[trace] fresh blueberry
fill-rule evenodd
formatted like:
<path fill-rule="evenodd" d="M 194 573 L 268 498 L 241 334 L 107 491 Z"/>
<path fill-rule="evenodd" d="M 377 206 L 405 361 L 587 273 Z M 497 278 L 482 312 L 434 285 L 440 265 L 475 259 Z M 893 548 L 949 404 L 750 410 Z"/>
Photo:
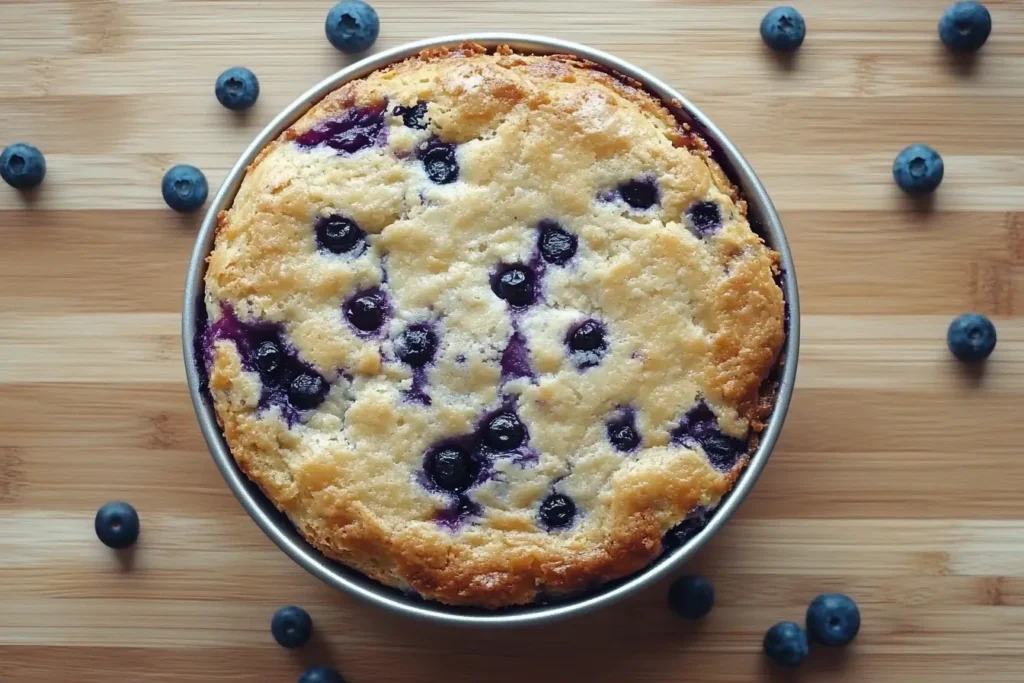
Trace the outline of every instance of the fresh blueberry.
<path fill-rule="evenodd" d="M 809 653 L 809 646 L 806 633 L 797 623 L 785 620 L 774 625 L 766 632 L 763 642 L 763 648 L 766 655 L 780 666 L 794 667 L 800 665 L 807 657 Z"/>
<path fill-rule="evenodd" d="M 426 129 L 427 125 L 426 119 L 427 109 L 427 102 L 419 102 L 413 106 L 396 106 L 393 111 L 394 115 L 402 117 L 404 125 L 410 128 L 422 130 Z"/>
<path fill-rule="evenodd" d="M 686 214 L 697 236 L 702 237 L 708 236 L 721 227 L 722 219 L 719 207 L 716 203 L 709 201 L 703 201 L 694 204 L 686 210 Z"/>
<path fill-rule="evenodd" d="M 358 53 L 367 50 L 377 39 L 380 29 L 378 13 L 368 4 L 360 0 L 344 0 L 334 6 L 328 13 L 325 24 L 326 37 L 336 49 L 345 53 Z"/>
<path fill-rule="evenodd" d="M 279 645 L 286 648 L 297 648 L 306 644 L 311 638 L 313 625 L 311 617 L 306 610 L 298 606 L 291 605 L 282 607 L 275 612 L 271 621 L 271 631 L 274 638 Z"/>
<path fill-rule="evenodd" d="M 944 165 L 941 156 L 931 147 L 921 144 L 912 144 L 904 149 L 896 156 L 892 170 L 895 181 L 903 191 L 912 194 L 926 194 L 935 190 L 942 181 L 944 173 Z"/>
<path fill-rule="evenodd" d="M 288 388 L 288 397 L 293 406 L 301 410 L 312 410 L 319 406 L 324 400 L 328 392 L 328 387 L 322 376 L 309 372 L 302 372 L 295 376 Z"/>
<path fill-rule="evenodd" d="M 856 603 L 844 594 L 823 594 L 816 597 L 809 605 L 806 615 L 806 627 L 809 640 L 830 646 L 845 646 L 855 638 L 860 628 L 860 614 Z"/>
<path fill-rule="evenodd" d="M 163 178 L 161 188 L 163 197 L 168 206 L 177 212 L 191 212 L 201 207 L 206 201 L 208 194 L 208 185 L 205 175 L 197 168 L 190 165 L 180 164 L 172 167 L 166 172 Z"/>
<path fill-rule="evenodd" d="M 693 620 L 701 619 L 710 612 L 714 604 L 714 589 L 712 583 L 705 577 L 698 575 L 687 575 L 674 582 L 669 589 L 668 598 L 669 605 L 674 612 L 685 618 Z"/>
<path fill-rule="evenodd" d="M 992 22 L 990 13 L 982 3 L 973 1 L 954 2 L 942 16 L 938 25 L 938 30 L 941 40 L 951 51 L 960 53 L 967 52 L 973 52 L 981 48 L 987 40 L 991 32 Z"/>
<path fill-rule="evenodd" d="M 437 184 L 448 184 L 453 182 L 458 178 L 459 168 L 455 153 L 455 146 L 443 143 L 435 142 L 428 145 L 420 155 L 426 174 L 431 181 Z"/>
<path fill-rule="evenodd" d="M 432 360 L 436 352 L 438 342 L 436 334 L 428 327 L 424 325 L 413 325 L 403 331 L 395 341 L 396 354 L 401 361 L 415 368 L 422 367 Z"/>
<path fill-rule="evenodd" d="M 633 422 L 632 416 L 629 415 L 611 420 L 607 423 L 606 427 L 609 440 L 615 449 L 621 452 L 629 452 L 637 448 L 640 442 L 640 437 Z"/>
<path fill-rule="evenodd" d="M 100 541 L 106 546 L 116 549 L 124 549 L 134 544 L 139 536 L 140 522 L 138 514 L 134 507 L 125 502 L 108 502 L 100 508 L 96 514 L 94 522 L 94 529 Z"/>
<path fill-rule="evenodd" d="M 298 679 L 297 683 L 344 683 L 342 678 L 338 672 L 332 668 L 327 666 L 318 665 L 309 668 L 302 673 Z"/>
<path fill-rule="evenodd" d="M 459 448 L 453 446 L 449 446 L 429 453 L 426 459 L 425 468 L 427 475 L 436 486 L 443 490 L 451 492 L 461 492 L 466 490 L 471 484 L 474 477 L 474 464 L 469 455 Z"/>
<path fill-rule="evenodd" d="M 544 499 L 540 506 L 539 513 L 540 521 L 545 528 L 553 530 L 566 528 L 571 525 L 576 515 L 576 506 L 570 498 L 562 494 L 554 493 Z"/>
<path fill-rule="evenodd" d="M 778 6 L 769 11 L 762 20 L 760 27 L 760 33 L 763 40 L 768 47 L 774 51 L 785 52 L 796 50 L 803 43 L 806 32 L 806 26 L 804 18 L 795 8 L 788 6 Z"/>
<path fill-rule="evenodd" d="M 236 66 L 228 69 L 221 73 L 215 82 L 215 94 L 219 102 L 225 107 L 232 110 L 243 110 L 252 107 L 258 98 L 260 90 L 259 82 L 255 74 L 247 68 Z"/>
<path fill-rule="evenodd" d="M 513 307 L 524 307 L 534 302 L 535 294 L 535 276 L 531 270 L 523 266 L 511 266 L 502 272 L 491 287 L 497 296 L 506 301 Z"/>
<path fill-rule="evenodd" d="M 540 254 L 546 262 L 556 265 L 564 265 L 576 254 L 578 246 L 578 238 L 564 229 L 555 221 L 543 220 L 538 226 L 540 230 L 539 247 Z"/>
<path fill-rule="evenodd" d="M 316 239 L 319 248 L 335 254 L 349 254 L 356 257 L 365 250 L 366 242 L 366 234 L 353 219 L 340 215 L 331 215 L 318 219 L 315 228 Z"/>
<path fill-rule="evenodd" d="M 5 182 L 16 189 L 28 189 L 38 186 L 43 181 L 46 171 L 46 163 L 43 155 L 37 147 L 24 143 L 15 143 L 5 148 L 0 156 L 0 175 Z"/>
<path fill-rule="evenodd" d="M 502 412 L 495 416 L 488 422 L 484 434 L 484 442 L 493 449 L 500 452 L 513 450 L 521 445 L 525 437 L 525 429 L 518 417 L 513 412 Z"/>
<path fill-rule="evenodd" d="M 646 178 L 644 179 L 628 181 L 619 186 L 619 193 L 622 198 L 630 207 L 640 210 L 646 210 L 658 203 L 659 199 L 658 189 L 653 179 Z"/>
<path fill-rule="evenodd" d="M 284 355 L 280 347 L 277 343 L 268 340 L 263 342 L 257 347 L 255 357 L 256 364 L 262 376 L 266 378 L 276 378 L 283 368 Z"/>
<path fill-rule="evenodd" d="M 947 343 L 950 350 L 957 359 L 966 362 L 979 362 L 985 360 L 993 351 L 997 341 L 996 329 L 992 322 L 984 315 L 973 313 L 967 313 L 959 316 L 952 321 L 947 332 Z"/>
<path fill-rule="evenodd" d="M 346 308 L 346 316 L 352 325 L 363 332 L 372 332 L 380 328 L 384 320 L 387 310 L 386 302 L 382 293 L 375 291 L 370 291 L 359 295 L 352 299 Z"/>

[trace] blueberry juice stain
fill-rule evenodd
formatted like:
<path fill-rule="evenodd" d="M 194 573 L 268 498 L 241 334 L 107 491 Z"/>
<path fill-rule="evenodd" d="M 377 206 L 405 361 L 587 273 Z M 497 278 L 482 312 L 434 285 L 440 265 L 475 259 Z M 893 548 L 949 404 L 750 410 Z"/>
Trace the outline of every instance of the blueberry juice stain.
<path fill-rule="evenodd" d="M 301 147 L 308 149 L 325 146 L 341 154 L 353 154 L 363 149 L 373 146 L 382 146 L 386 144 L 388 131 L 385 122 L 386 103 L 382 102 L 375 106 L 350 108 L 338 117 L 322 121 L 309 130 L 295 137 L 295 143 Z"/>
<path fill-rule="evenodd" d="M 709 461 L 718 472 L 729 472 L 746 452 L 746 441 L 727 436 L 719 430 L 716 416 L 704 401 L 700 401 L 682 417 L 679 424 L 671 433 L 672 441 L 677 444 L 692 447 L 699 445 L 704 451 Z"/>

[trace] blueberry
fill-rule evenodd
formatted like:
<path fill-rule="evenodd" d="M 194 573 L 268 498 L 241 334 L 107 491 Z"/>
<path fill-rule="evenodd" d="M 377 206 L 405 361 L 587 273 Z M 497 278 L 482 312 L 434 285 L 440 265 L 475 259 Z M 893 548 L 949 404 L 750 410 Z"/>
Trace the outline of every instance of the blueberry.
<path fill-rule="evenodd" d="M 540 506 L 539 513 L 540 521 L 545 528 L 553 530 L 566 528 L 571 525 L 576 515 L 576 506 L 570 498 L 562 494 L 554 493 L 544 499 Z"/>
<path fill-rule="evenodd" d="M 284 355 L 279 345 L 272 341 L 265 341 L 258 346 L 255 354 L 256 364 L 262 376 L 266 378 L 275 378 L 283 368 Z"/>
<path fill-rule="evenodd" d="M 450 446 L 429 453 L 425 462 L 425 469 L 428 476 L 433 483 L 441 489 L 450 492 L 461 492 L 466 490 L 471 484 L 474 477 L 474 464 L 469 455 L 459 448 Z"/>
<path fill-rule="evenodd" d="M 640 210 L 646 210 L 658 203 L 659 199 L 657 187 L 652 179 L 629 180 L 618 187 L 621 198 L 631 207 Z"/>
<path fill-rule="evenodd" d="M 981 48 L 987 40 L 990 34 L 992 26 L 991 15 L 985 6 L 981 3 L 973 1 L 955 2 L 948 8 L 940 19 L 938 26 L 939 35 L 942 41 L 951 51 L 960 53 L 967 52 L 973 52 Z"/>
<path fill-rule="evenodd" d="M 458 178 L 459 169 L 454 146 L 441 143 L 436 143 L 429 146 L 421 155 L 422 162 L 427 176 L 433 182 L 437 184 L 448 184 L 453 182 Z"/>
<path fill-rule="evenodd" d="M 376 41 L 380 30 L 378 13 L 368 4 L 360 0 L 344 0 L 334 6 L 328 13 L 325 24 L 326 37 L 336 49 L 345 53 L 356 53 L 365 51 Z"/>
<path fill-rule="evenodd" d="M 698 575 L 688 575 L 679 579 L 672 584 L 668 593 L 668 600 L 670 608 L 679 615 L 685 618 L 693 620 L 701 619 L 710 612 L 714 604 L 714 591 L 712 583 L 705 577 Z"/>
<path fill-rule="evenodd" d="M 525 438 L 525 428 L 515 414 L 511 412 L 502 412 L 492 418 L 487 424 L 484 434 L 484 442 L 494 450 L 502 452 L 512 450 L 520 446 Z"/>
<path fill-rule="evenodd" d="M 600 349 L 605 346 L 604 328 L 600 323 L 594 320 L 585 320 L 570 332 L 568 339 L 569 348 L 574 351 L 591 351 Z"/>
<path fill-rule="evenodd" d="M 704 237 L 708 236 L 721 227 L 722 218 L 719 207 L 716 203 L 709 201 L 703 201 L 694 204 L 687 209 L 686 214 L 696 234 L 700 237 Z"/>
<path fill-rule="evenodd" d="M 419 102 L 413 106 L 396 106 L 393 112 L 394 115 L 402 117 L 404 125 L 410 128 L 423 130 L 427 128 L 426 116 L 427 112 L 427 102 Z"/>
<path fill-rule="evenodd" d="M 332 668 L 327 666 L 318 665 L 309 668 L 302 673 L 296 683 L 343 683 L 343 680 L 338 672 Z"/>
<path fill-rule="evenodd" d="M 422 367 L 431 361 L 435 355 L 438 342 L 436 334 L 428 327 L 424 325 L 414 325 L 403 331 L 395 341 L 396 354 L 401 361 L 415 368 Z"/>
<path fill-rule="evenodd" d="M 290 605 L 282 607 L 275 612 L 271 621 L 271 631 L 274 638 L 279 645 L 286 648 L 297 648 L 306 644 L 311 639 L 313 624 L 310 615 L 301 607 Z"/>
<path fill-rule="evenodd" d="M 225 107 L 232 110 L 243 110 L 252 107 L 258 98 L 260 90 L 259 82 L 255 74 L 247 68 L 236 66 L 226 70 L 219 75 L 215 84 L 215 94 L 219 102 Z"/>
<path fill-rule="evenodd" d="M 626 416 L 609 421 L 606 426 L 608 436 L 609 440 L 615 449 L 621 452 L 629 452 L 637 448 L 640 442 L 640 437 L 632 420 L 632 416 Z"/>
<path fill-rule="evenodd" d="M 535 296 L 535 277 L 533 271 L 523 266 L 511 266 L 500 274 L 492 288 L 498 297 L 508 302 L 512 307 L 523 307 L 533 303 Z"/>
<path fill-rule="evenodd" d="M 301 372 L 295 376 L 288 388 L 288 397 L 293 406 L 301 410 L 312 410 L 319 406 L 325 398 L 328 392 L 327 384 L 321 376 L 310 372 Z"/>
<path fill-rule="evenodd" d="M 139 516 L 134 507 L 125 502 L 108 502 L 97 511 L 94 522 L 94 529 L 100 541 L 106 546 L 116 549 L 124 549 L 134 544 L 139 536 L 140 526 Z"/>
<path fill-rule="evenodd" d="M 319 248 L 335 254 L 348 254 L 356 256 L 362 253 L 366 246 L 366 234 L 353 219 L 340 215 L 332 215 L 318 219 L 315 228 L 316 239 Z"/>
<path fill-rule="evenodd" d="M 201 207 L 207 199 L 208 193 L 208 185 L 205 175 L 197 168 L 190 165 L 180 164 L 172 167 L 166 172 L 163 178 L 161 188 L 163 197 L 168 206 L 177 212 L 191 212 Z"/>
<path fill-rule="evenodd" d="M 295 138 L 295 142 L 299 147 L 312 148 L 325 145 L 343 154 L 352 154 L 371 146 L 385 144 L 387 137 L 387 129 L 384 118 L 384 103 L 365 107 L 352 107 L 337 117 L 323 121 Z"/>
<path fill-rule="evenodd" d="M 769 11 L 762 20 L 760 27 L 760 33 L 763 40 L 768 47 L 774 51 L 785 52 L 796 50 L 803 43 L 806 32 L 806 25 L 803 17 L 795 8 L 788 6 L 779 6 Z"/>
<path fill-rule="evenodd" d="M 775 624 L 766 632 L 763 642 L 763 648 L 766 655 L 780 666 L 794 667 L 800 665 L 807 657 L 809 653 L 809 646 L 807 636 L 803 629 L 796 622 L 786 621 Z"/>
<path fill-rule="evenodd" d="M 812 641 L 831 646 L 845 646 L 855 638 L 860 628 L 860 614 L 856 603 L 844 594 L 823 594 L 816 597 L 809 605 L 806 615 L 806 625 L 808 638 Z"/>
<path fill-rule="evenodd" d="M 966 362 L 979 362 L 984 360 L 992 353 L 997 341 L 997 336 L 995 327 L 989 319 L 983 315 L 974 313 L 967 313 L 959 316 L 952 321 L 947 332 L 947 343 L 950 350 L 957 359 Z"/>
<path fill-rule="evenodd" d="M 38 186 L 43 181 L 46 171 L 46 163 L 43 155 L 37 147 L 24 143 L 15 143 L 5 148 L 0 156 L 0 176 L 7 184 L 17 189 L 28 189 Z"/>
<path fill-rule="evenodd" d="M 380 328 L 384 320 L 386 312 L 386 303 L 382 293 L 375 291 L 370 291 L 357 296 L 351 300 L 346 308 L 346 316 L 353 326 L 364 332 L 372 332 Z"/>
<path fill-rule="evenodd" d="M 905 148 L 896 156 L 892 170 L 894 179 L 901 189 L 910 194 L 925 194 L 934 191 L 942 181 L 944 173 L 944 165 L 941 156 L 931 147 L 921 144 L 914 144 Z"/>
<path fill-rule="evenodd" d="M 555 221 L 545 220 L 540 222 L 539 250 L 544 261 L 556 265 L 564 265 L 576 254 L 578 246 L 578 238 L 558 225 Z"/>

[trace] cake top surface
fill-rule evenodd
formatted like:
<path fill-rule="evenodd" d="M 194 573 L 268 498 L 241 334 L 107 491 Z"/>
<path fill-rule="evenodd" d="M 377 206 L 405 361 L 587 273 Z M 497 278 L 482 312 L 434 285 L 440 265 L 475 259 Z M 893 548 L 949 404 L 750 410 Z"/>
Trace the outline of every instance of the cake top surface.
<path fill-rule="evenodd" d="M 448 603 L 496 607 L 583 590 L 643 568 L 660 554 L 665 533 L 718 502 L 739 475 L 766 403 L 761 388 L 783 344 L 783 296 L 774 279 L 775 257 L 745 220 L 745 205 L 702 141 L 636 84 L 568 55 L 532 56 L 466 44 L 457 50 L 435 49 L 339 87 L 266 148 L 250 166 L 231 208 L 221 215 L 205 281 L 207 324 L 202 339 L 210 393 L 229 448 L 242 469 L 320 551 L 385 583 Z"/>

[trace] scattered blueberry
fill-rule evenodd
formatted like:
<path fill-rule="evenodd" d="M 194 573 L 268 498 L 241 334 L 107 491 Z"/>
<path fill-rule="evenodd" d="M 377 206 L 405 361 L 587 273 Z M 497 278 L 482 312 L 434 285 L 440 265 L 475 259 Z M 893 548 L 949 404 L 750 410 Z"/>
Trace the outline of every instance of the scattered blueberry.
<path fill-rule="evenodd" d="M 606 427 L 609 440 L 615 449 L 621 452 L 630 452 L 639 446 L 640 442 L 640 437 L 634 424 L 632 415 L 627 415 L 613 419 L 608 422 Z"/>
<path fill-rule="evenodd" d="M 318 665 L 309 668 L 300 675 L 297 683 L 343 683 L 343 680 L 337 671 L 327 666 Z"/>
<path fill-rule="evenodd" d="M 806 33 L 806 26 L 804 18 L 795 8 L 788 6 L 778 6 L 769 11 L 762 20 L 760 27 L 760 33 L 763 40 L 768 47 L 774 51 L 785 52 L 796 50 L 803 43 Z"/>
<path fill-rule="evenodd" d="M 442 143 L 436 141 L 428 144 L 420 156 L 427 176 L 434 183 L 443 185 L 454 182 L 458 178 L 459 168 L 455 153 L 455 146 Z"/>
<path fill-rule="evenodd" d="M 720 227 L 722 222 L 720 208 L 716 203 L 708 201 L 703 201 L 694 204 L 686 210 L 686 214 L 698 237 L 707 237 Z"/>
<path fill-rule="evenodd" d="M 816 597 L 809 605 L 806 615 L 806 627 L 809 640 L 830 646 L 845 646 L 855 638 L 860 628 L 860 614 L 856 603 L 844 594 L 823 594 Z"/>
<path fill-rule="evenodd" d="M 325 24 L 326 35 L 331 44 L 340 51 L 347 53 L 357 53 L 365 51 L 376 41 L 380 30 L 378 13 L 368 4 L 360 0 L 344 0 L 334 6 L 328 13 Z"/>
<path fill-rule="evenodd" d="M 319 406 L 325 398 L 328 392 L 327 384 L 320 375 L 309 372 L 302 372 L 294 377 L 288 389 L 288 397 L 293 406 L 301 410 L 312 410 Z"/>
<path fill-rule="evenodd" d="M 509 451 L 519 447 L 525 438 L 525 429 L 518 417 L 513 412 L 502 412 L 495 416 L 488 422 L 484 434 L 484 442 L 493 449 L 500 452 Z"/>
<path fill-rule="evenodd" d="M 451 492 L 461 492 L 466 490 L 471 484 L 474 477 L 474 464 L 469 455 L 457 447 L 449 446 L 435 451 L 428 454 L 425 464 L 426 473 L 433 482 L 443 490 Z"/>
<path fill-rule="evenodd" d="M 545 498 L 541 504 L 539 512 L 540 519 L 543 526 L 549 529 L 563 529 L 571 526 L 576 514 L 576 506 L 570 498 L 562 494 L 554 493 Z"/>
<path fill-rule="evenodd" d="M 539 250 L 544 261 L 556 265 L 564 265 L 576 254 L 578 246 L 578 238 L 564 229 L 557 223 L 551 220 L 542 220 L 538 226 L 540 230 Z"/>
<path fill-rule="evenodd" d="M 43 181 L 46 171 L 46 165 L 45 158 L 38 148 L 25 143 L 15 143 L 5 148 L 0 156 L 0 176 L 9 185 L 17 189 L 28 189 L 38 186 Z"/>
<path fill-rule="evenodd" d="M 436 334 L 428 327 L 424 325 L 413 325 L 404 330 L 395 341 L 396 354 L 401 361 L 415 368 L 422 367 L 432 360 L 436 351 L 438 342 Z"/>
<path fill-rule="evenodd" d="M 424 130 L 427 126 L 426 118 L 427 110 L 427 102 L 419 102 L 413 106 L 396 106 L 393 111 L 394 115 L 402 117 L 404 125 L 410 128 Z"/>
<path fill-rule="evenodd" d="M 535 296 L 535 277 L 533 272 L 525 266 L 510 266 L 500 274 L 492 286 L 493 290 L 497 296 L 515 307 L 523 307 L 533 303 Z"/>
<path fill-rule="evenodd" d="M 950 350 L 957 359 L 966 362 L 979 362 L 985 360 L 993 351 L 997 341 L 996 329 L 992 322 L 984 315 L 973 313 L 967 313 L 959 316 L 952 321 L 947 332 L 947 343 Z"/>
<path fill-rule="evenodd" d="M 763 642 L 763 648 L 766 655 L 775 662 L 783 666 L 792 667 L 800 665 L 807 657 L 809 653 L 809 646 L 807 636 L 803 629 L 796 622 L 786 621 L 775 624 L 766 632 Z"/>
<path fill-rule="evenodd" d="M 942 181 L 944 173 L 944 165 L 941 156 L 931 147 L 921 144 L 914 144 L 905 148 L 896 156 L 893 166 L 893 176 L 896 182 L 902 190 L 910 194 L 925 194 L 934 191 Z"/>
<path fill-rule="evenodd" d="M 943 43 L 952 51 L 961 53 L 966 52 L 973 52 L 981 48 L 987 40 L 991 32 L 992 22 L 990 13 L 982 3 L 973 1 L 955 2 L 945 11 L 938 24 L 938 32 Z"/>
<path fill-rule="evenodd" d="M 275 378 L 283 368 L 284 355 L 280 347 L 277 343 L 268 340 L 261 343 L 257 348 L 255 358 L 256 364 L 262 376 L 269 378 Z"/>
<path fill-rule="evenodd" d="M 668 598 L 669 605 L 674 612 L 685 618 L 693 620 L 701 619 L 710 612 L 714 604 L 714 589 L 712 583 L 705 577 L 698 575 L 687 575 L 674 582 L 669 589 Z"/>
<path fill-rule="evenodd" d="M 306 644 L 311 639 L 313 624 L 310 615 L 301 607 L 290 605 L 282 607 L 275 612 L 271 621 L 271 631 L 274 638 L 279 645 L 286 648 L 297 648 Z"/>
<path fill-rule="evenodd" d="M 373 332 L 381 327 L 386 313 L 386 303 L 382 293 L 375 291 L 370 291 L 359 295 L 351 300 L 346 308 L 346 316 L 353 326 L 364 332 Z"/>
<path fill-rule="evenodd" d="M 215 82 L 215 94 L 219 102 L 225 107 L 232 110 L 243 110 L 252 107 L 258 98 L 260 90 L 259 82 L 255 74 L 249 69 L 236 66 L 228 69 L 221 73 Z"/>
<path fill-rule="evenodd" d="M 116 549 L 124 549 L 134 544 L 139 536 L 140 522 L 138 514 L 134 507 L 125 502 L 108 502 L 97 511 L 94 522 L 94 529 L 100 541 L 106 546 Z"/>
<path fill-rule="evenodd" d="M 640 210 L 646 210 L 658 203 L 659 199 L 658 190 L 653 179 L 629 180 L 618 187 L 621 198 L 631 207 Z"/>
<path fill-rule="evenodd" d="M 364 251 L 366 244 L 366 234 L 353 219 L 340 215 L 332 215 L 318 219 L 315 228 L 317 243 L 320 248 L 335 254 L 349 254 L 356 256 Z"/>
<path fill-rule="evenodd" d="M 201 207 L 206 201 L 208 194 L 208 185 L 205 175 L 197 168 L 190 165 L 180 164 L 172 167 L 166 172 L 163 178 L 161 188 L 163 197 L 168 206 L 177 212 L 191 212 Z"/>

